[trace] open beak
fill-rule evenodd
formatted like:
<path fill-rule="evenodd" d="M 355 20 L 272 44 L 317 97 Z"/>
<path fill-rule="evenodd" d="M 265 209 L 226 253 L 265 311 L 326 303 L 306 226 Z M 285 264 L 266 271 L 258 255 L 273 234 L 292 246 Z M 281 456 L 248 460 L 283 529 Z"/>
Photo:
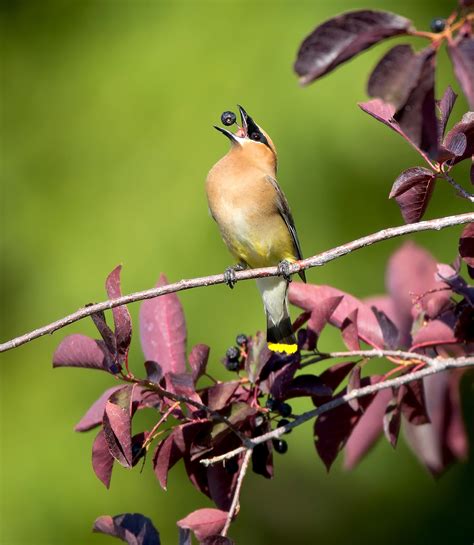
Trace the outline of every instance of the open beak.
<path fill-rule="evenodd" d="M 241 119 L 241 123 L 244 134 L 244 136 L 248 136 L 248 121 L 249 117 L 244 108 L 240 105 L 238 105 L 239 110 Z"/>
<path fill-rule="evenodd" d="M 218 126 L 214 126 L 214 128 L 223 134 L 233 143 L 238 143 L 238 141 L 234 134 L 228 130 Z"/>

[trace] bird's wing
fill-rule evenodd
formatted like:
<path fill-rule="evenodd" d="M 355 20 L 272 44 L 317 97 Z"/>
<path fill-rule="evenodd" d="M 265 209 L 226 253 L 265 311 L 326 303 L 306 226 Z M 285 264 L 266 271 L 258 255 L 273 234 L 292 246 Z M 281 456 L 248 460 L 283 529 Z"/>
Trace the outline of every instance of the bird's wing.
<path fill-rule="evenodd" d="M 276 202 L 278 210 L 284 221 L 291 235 L 293 241 L 295 252 L 299 260 L 303 259 L 301 247 L 298 237 L 293 217 L 286 198 L 276 179 L 268 175 L 264 178 L 270 183 L 271 183 L 276 192 L 277 197 Z M 304 282 L 306 282 L 305 271 L 300 271 L 299 275 Z"/>

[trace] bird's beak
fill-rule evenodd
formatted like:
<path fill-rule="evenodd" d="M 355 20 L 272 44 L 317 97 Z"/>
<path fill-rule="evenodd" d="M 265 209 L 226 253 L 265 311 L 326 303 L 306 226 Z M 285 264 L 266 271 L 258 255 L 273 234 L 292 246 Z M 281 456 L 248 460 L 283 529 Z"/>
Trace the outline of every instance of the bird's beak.
<path fill-rule="evenodd" d="M 238 143 L 238 141 L 234 134 L 228 130 L 220 127 L 218 126 L 214 126 L 214 128 L 223 134 L 234 144 L 234 143 Z"/>
<path fill-rule="evenodd" d="M 241 105 L 238 106 L 240 112 L 242 127 L 240 130 L 243 134 L 236 133 L 237 135 L 246 138 L 254 131 L 259 131 L 259 127 Z"/>

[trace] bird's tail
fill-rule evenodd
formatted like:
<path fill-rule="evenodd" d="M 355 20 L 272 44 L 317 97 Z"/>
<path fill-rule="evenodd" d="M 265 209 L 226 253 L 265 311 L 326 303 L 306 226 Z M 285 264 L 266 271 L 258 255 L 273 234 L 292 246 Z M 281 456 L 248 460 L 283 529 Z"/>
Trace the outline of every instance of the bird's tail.
<path fill-rule="evenodd" d="M 283 352 L 290 354 L 296 352 L 297 348 L 296 340 L 293 332 L 288 310 L 288 283 L 284 278 L 278 277 L 269 277 L 255 280 L 259 289 L 263 299 L 267 320 L 267 340 L 269 349 L 276 352 Z"/>

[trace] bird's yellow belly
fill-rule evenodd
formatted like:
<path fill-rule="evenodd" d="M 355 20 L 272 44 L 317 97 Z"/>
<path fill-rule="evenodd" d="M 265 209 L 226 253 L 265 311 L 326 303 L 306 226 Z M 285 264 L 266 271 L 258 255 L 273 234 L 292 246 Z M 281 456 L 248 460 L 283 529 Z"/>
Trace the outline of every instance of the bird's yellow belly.
<path fill-rule="evenodd" d="M 236 259 L 254 268 L 276 265 L 283 260 L 295 261 L 295 256 L 291 236 L 282 218 L 277 215 L 265 222 L 252 222 L 235 210 L 231 219 L 220 225 L 224 240 L 229 249 Z"/>

